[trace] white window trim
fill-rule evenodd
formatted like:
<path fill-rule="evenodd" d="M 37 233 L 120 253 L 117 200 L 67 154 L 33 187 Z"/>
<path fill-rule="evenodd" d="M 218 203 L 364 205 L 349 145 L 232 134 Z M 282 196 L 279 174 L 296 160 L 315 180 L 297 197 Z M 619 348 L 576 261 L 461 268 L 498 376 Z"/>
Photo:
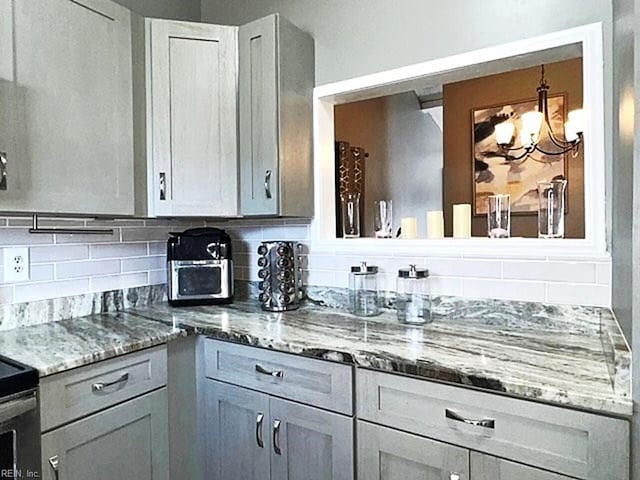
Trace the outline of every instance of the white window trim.
<path fill-rule="evenodd" d="M 447 57 L 316 87 L 314 93 L 314 179 L 315 216 L 311 228 L 311 248 L 316 252 L 358 253 L 364 255 L 373 254 L 459 256 L 483 256 L 517 258 L 545 257 L 549 259 L 560 258 L 574 258 L 604 260 L 610 258 L 607 248 L 606 235 L 605 187 L 604 88 L 603 29 L 600 22 L 532 38 Z M 588 128 L 584 143 L 585 239 L 570 239 L 552 240 L 515 238 L 498 240 L 485 238 L 431 240 L 427 239 L 408 240 L 394 239 L 344 239 L 335 237 L 334 130 L 334 106 L 345 95 L 432 75 L 450 70 L 572 44 L 581 44 L 583 55 L 583 104 L 587 114 Z"/>

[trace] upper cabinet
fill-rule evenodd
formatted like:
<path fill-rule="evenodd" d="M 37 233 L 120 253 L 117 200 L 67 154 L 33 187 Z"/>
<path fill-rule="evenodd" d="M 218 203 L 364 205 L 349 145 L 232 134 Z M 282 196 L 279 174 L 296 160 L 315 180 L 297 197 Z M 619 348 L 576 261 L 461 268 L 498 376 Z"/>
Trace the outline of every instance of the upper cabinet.
<path fill-rule="evenodd" d="M 312 92 L 314 85 L 314 43 L 311 37 L 278 15 L 272 15 L 240 27 L 239 32 L 239 100 L 240 188 L 241 192 L 240 209 L 242 215 L 288 216 L 311 217 L 313 212 L 312 123 Z"/>
<path fill-rule="evenodd" d="M 237 28 L 188 22 L 148 19 L 145 27 L 146 43 L 146 151 L 139 150 L 136 156 L 143 186 L 137 213 L 150 216 L 238 216 L 238 198 L 236 94 L 237 64 Z"/>
<path fill-rule="evenodd" d="M 32 212 L 105 215 L 133 215 L 134 184 L 133 172 L 131 18 L 128 10 L 108 0 L 3 0 L 0 4 L 0 167 L 0 212 Z"/>

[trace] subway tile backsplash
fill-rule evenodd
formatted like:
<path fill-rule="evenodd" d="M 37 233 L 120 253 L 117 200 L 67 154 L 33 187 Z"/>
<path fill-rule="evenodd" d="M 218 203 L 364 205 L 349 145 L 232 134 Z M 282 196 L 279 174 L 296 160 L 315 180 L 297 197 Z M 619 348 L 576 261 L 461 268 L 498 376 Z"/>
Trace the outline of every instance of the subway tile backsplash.
<path fill-rule="evenodd" d="M 240 280 L 257 280 L 257 247 L 262 240 L 295 240 L 308 244 L 310 233 L 309 225 L 305 220 L 260 219 L 217 222 L 146 219 L 89 220 L 69 219 L 43 219 L 42 225 L 50 227 L 107 227 L 115 229 L 113 235 L 32 235 L 27 232 L 31 220 L 23 217 L 0 217 L 0 249 L 10 246 L 30 246 L 31 278 L 27 283 L 5 284 L 0 270 L 0 305 L 139 286 L 166 283 L 165 256 L 167 233 L 205 224 L 227 229 L 233 239 L 236 278 Z M 397 269 L 413 263 L 430 269 L 432 293 L 442 295 L 591 305 L 608 307 L 611 303 L 611 263 L 597 259 L 569 259 L 562 261 L 532 256 L 525 260 L 514 258 L 496 258 L 489 256 L 458 256 L 454 258 L 430 255 L 377 255 L 364 258 L 350 252 L 307 252 L 304 262 L 306 284 L 347 288 L 349 267 L 365 260 L 380 267 L 380 289 L 394 291 Z"/>

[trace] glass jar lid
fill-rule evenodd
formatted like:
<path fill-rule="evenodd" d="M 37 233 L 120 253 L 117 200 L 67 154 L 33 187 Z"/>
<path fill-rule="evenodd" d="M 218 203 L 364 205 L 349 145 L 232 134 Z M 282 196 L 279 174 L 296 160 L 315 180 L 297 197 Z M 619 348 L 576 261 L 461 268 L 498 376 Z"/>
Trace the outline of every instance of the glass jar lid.
<path fill-rule="evenodd" d="M 361 262 L 361 264 L 357 266 L 351 266 L 351 270 L 350 268 L 351 273 L 358 274 L 377 274 L 378 272 L 378 267 L 376 266 L 370 266 L 365 262 Z"/>
<path fill-rule="evenodd" d="M 416 268 L 416 265 L 412 264 L 407 268 L 398 270 L 398 277 L 401 278 L 417 278 L 415 279 L 428 278 L 429 276 L 429 269 L 420 269 Z"/>

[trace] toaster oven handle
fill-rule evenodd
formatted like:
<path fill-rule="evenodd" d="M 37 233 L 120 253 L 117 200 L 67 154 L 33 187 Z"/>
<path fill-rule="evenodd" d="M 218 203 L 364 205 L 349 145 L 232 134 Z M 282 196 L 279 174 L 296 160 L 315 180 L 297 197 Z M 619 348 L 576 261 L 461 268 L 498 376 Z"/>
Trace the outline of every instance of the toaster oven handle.
<path fill-rule="evenodd" d="M 272 197 L 271 189 L 270 184 L 271 180 L 272 172 L 271 170 L 266 170 L 265 177 L 264 181 L 265 195 L 267 199 L 271 199 Z"/>

